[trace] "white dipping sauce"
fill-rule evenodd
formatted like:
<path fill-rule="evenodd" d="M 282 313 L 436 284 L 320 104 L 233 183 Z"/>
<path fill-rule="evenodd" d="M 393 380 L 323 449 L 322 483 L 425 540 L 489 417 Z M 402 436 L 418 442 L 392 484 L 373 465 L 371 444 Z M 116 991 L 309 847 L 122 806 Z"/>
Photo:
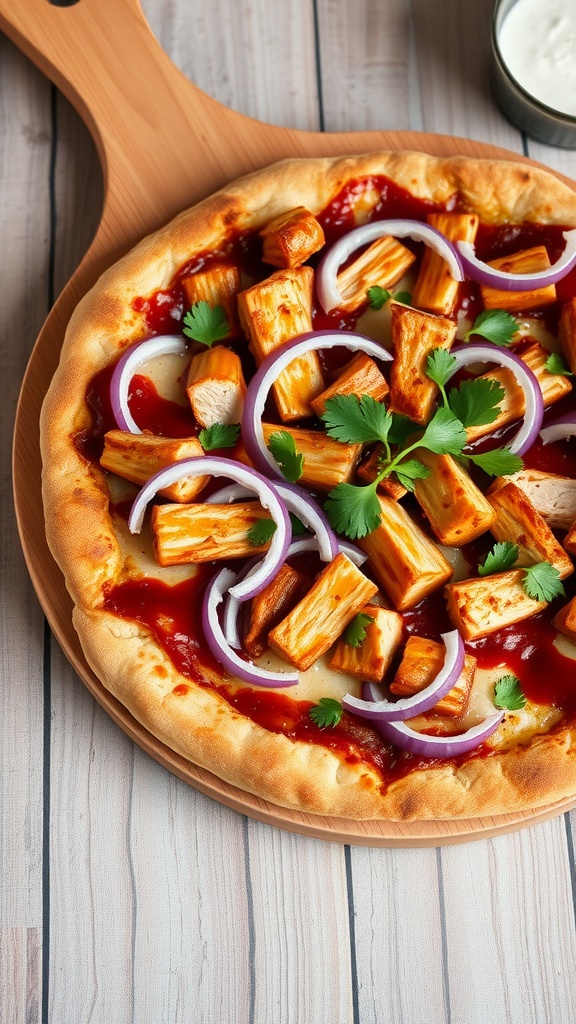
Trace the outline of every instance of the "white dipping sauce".
<path fill-rule="evenodd" d="M 498 38 L 501 55 L 510 72 L 521 87 L 539 101 L 560 112 L 576 116 L 576 0 L 518 0 L 504 20 Z"/>

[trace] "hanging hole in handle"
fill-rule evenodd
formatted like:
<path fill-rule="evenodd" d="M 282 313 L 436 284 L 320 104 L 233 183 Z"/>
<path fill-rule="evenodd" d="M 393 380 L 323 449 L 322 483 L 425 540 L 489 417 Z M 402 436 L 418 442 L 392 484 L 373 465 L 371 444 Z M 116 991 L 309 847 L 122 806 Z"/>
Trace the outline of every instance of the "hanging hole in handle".
<path fill-rule="evenodd" d="M 53 6 L 62 7 L 70 7 L 76 5 L 81 0 L 48 0 L 48 3 Z"/>

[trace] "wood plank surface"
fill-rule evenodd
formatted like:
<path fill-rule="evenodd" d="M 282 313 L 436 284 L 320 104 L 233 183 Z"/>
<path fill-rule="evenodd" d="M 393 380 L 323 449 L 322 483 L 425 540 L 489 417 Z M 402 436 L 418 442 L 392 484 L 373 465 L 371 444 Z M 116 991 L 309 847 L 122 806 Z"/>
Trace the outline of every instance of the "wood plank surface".
<path fill-rule="evenodd" d="M 79 683 L 56 643 L 50 642 L 21 557 L 10 500 L 9 439 L 24 365 L 47 310 L 79 261 L 96 228 L 102 197 L 102 179 L 94 145 L 78 116 L 11 43 L 0 39 L 0 225 L 2 384 L 1 508 L 2 530 L 0 857 L 0 1021 L 51 1024 L 182 1022 L 236 1024 L 493 1024 L 568 1024 L 576 1018 L 574 812 L 512 834 L 443 849 L 374 849 L 333 844 L 272 828 L 220 805 L 185 785 L 134 746 Z M 486 141 L 532 157 L 576 179 L 576 153 L 548 148 L 525 138 L 503 119 L 491 97 L 488 83 L 490 2 L 451 0 L 291 0 L 289 6 L 244 0 L 191 5 L 184 0 L 144 0 L 143 7 L 160 42 L 187 76 L 219 102 L 268 122 L 313 130 L 409 129 L 448 133 Z"/>

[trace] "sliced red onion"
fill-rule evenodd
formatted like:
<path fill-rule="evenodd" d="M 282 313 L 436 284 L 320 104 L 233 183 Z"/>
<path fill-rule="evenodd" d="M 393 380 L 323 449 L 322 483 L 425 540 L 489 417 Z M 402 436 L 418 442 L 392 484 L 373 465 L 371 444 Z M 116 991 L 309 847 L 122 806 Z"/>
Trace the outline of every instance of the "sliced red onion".
<path fill-rule="evenodd" d="M 119 429 L 133 433 L 141 433 L 140 429 L 134 420 L 129 409 L 128 400 L 130 383 L 137 370 L 144 364 L 156 356 L 172 354 L 177 355 L 185 355 L 188 350 L 187 341 L 180 336 L 159 335 L 135 344 L 126 350 L 116 365 L 110 382 L 110 395 L 112 410 Z"/>
<path fill-rule="evenodd" d="M 200 456 L 176 462 L 156 473 L 140 490 L 133 503 L 128 520 L 129 532 L 139 533 L 142 527 L 146 507 L 159 491 L 175 483 L 182 478 L 203 475 L 227 477 L 256 493 L 263 507 L 269 511 L 277 527 L 272 537 L 270 546 L 261 564 L 259 571 L 231 588 L 231 593 L 240 601 L 248 600 L 260 593 L 275 575 L 283 562 L 291 539 L 291 525 L 288 512 L 275 487 L 257 471 L 241 463 L 214 456 Z"/>
<path fill-rule="evenodd" d="M 544 426 L 540 431 L 540 436 L 545 444 L 555 441 L 565 439 L 576 434 L 576 413 L 572 412 L 560 417 Z"/>
<path fill-rule="evenodd" d="M 243 441 L 249 458 L 263 472 L 272 473 L 275 479 L 285 480 L 276 461 L 266 447 L 262 426 L 262 418 L 267 398 L 272 385 L 282 371 L 295 359 L 311 351 L 341 347 L 355 351 L 361 351 L 378 360 L 391 361 L 393 357 L 384 347 L 371 339 L 355 333 L 346 331 L 313 331 L 292 339 L 270 354 L 262 363 L 248 386 L 243 412 L 241 428 Z"/>
<path fill-rule="evenodd" d="M 338 288 L 337 277 L 340 266 L 357 249 L 382 237 L 389 236 L 400 238 L 408 237 L 414 240 L 423 242 L 431 248 L 447 262 L 451 275 L 455 281 L 464 281 L 464 274 L 462 264 L 458 253 L 451 242 L 439 231 L 430 225 L 409 219 L 395 219 L 374 222 L 359 226 L 341 237 L 323 256 L 316 273 L 316 285 L 318 298 L 323 309 L 327 313 L 334 309 L 341 308 L 345 305 L 345 301 Z"/>
<path fill-rule="evenodd" d="M 345 710 L 371 720 L 377 724 L 408 719 L 431 709 L 454 686 L 462 671 L 465 655 L 464 644 L 457 629 L 440 635 L 445 647 L 445 656 L 442 668 L 431 683 L 426 687 L 412 696 L 395 701 L 391 701 L 380 697 L 374 701 L 374 690 L 368 700 L 361 699 L 348 694 L 343 698 L 342 703 Z"/>
<path fill-rule="evenodd" d="M 202 622 L 204 634 L 210 651 L 219 663 L 229 672 L 242 681 L 252 684 L 272 688 L 290 686 L 298 684 L 298 672 L 291 670 L 284 673 L 268 671 L 242 659 L 226 641 L 218 616 L 218 608 L 226 592 L 230 592 L 237 577 L 231 570 L 223 569 L 209 583 L 205 592 L 202 609 Z"/>
<path fill-rule="evenodd" d="M 419 733 L 410 728 L 406 722 L 394 722 L 378 723 L 377 728 L 385 740 L 408 752 L 419 756 L 431 758 L 446 758 L 465 754 L 479 746 L 494 732 L 503 719 L 505 712 L 498 712 L 488 716 L 484 721 L 461 734 L 446 736 L 434 736 Z"/>
<path fill-rule="evenodd" d="M 500 270 L 490 266 L 476 257 L 474 244 L 460 240 L 455 243 L 466 273 L 470 278 L 480 284 L 506 291 L 526 291 L 554 284 L 566 276 L 576 264 L 576 229 L 572 229 L 562 233 L 566 243 L 564 251 L 556 263 L 544 271 L 518 274 Z"/>
<path fill-rule="evenodd" d="M 238 620 L 241 612 L 245 607 L 244 603 L 239 602 L 228 590 L 224 597 L 221 620 L 222 622 L 222 631 L 227 643 L 236 650 L 241 649 L 242 645 Z M 254 572 L 261 562 L 260 558 L 254 557 L 245 565 L 242 571 L 237 574 L 236 581 L 238 583 L 245 579 Z"/>
<path fill-rule="evenodd" d="M 538 380 L 533 372 L 521 358 L 509 350 L 496 346 L 489 342 L 479 342 L 460 346 L 450 351 L 456 361 L 450 377 L 459 369 L 474 363 L 485 362 L 496 363 L 511 370 L 524 393 L 525 401 L 525 410 L 522 426 L 509 444 L 510 451 L 520 456 L 532 446 L 541 428 L 544 412 L 542 392 Z"/>

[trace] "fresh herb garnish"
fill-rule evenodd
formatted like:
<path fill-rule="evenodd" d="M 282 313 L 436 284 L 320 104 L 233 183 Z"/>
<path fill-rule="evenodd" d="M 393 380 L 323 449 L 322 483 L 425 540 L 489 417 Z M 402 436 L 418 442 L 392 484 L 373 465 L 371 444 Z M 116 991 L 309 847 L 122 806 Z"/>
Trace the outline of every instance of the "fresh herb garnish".
<path fill-rule="evenodd" d="M 357 649 L 364 642 L 366 635 L 367 627 L 375 621 L 373 617 L 365 613 L 361 612 L 354 616 L 342 634 L 342 639 L 346 645 Z"/>
<path fill-rule="evenodd" d="M 526 704 L 526 698 L 521 688 L 520 680 L 513 674 L 506 674 L 496 682 L 495 687 L 494 704 L 496 708 L 513 711 L 523 709 Z"/>
<path fill-rule="evenodd" d="M 296 482 L 302 476 L 304 467 L 304 456 L 297 452 L 295 442 L 293 436 L 287 431 L 281 430 L 271 434 L 267 446 L 269 450 L 280 467 L 286 479 L 290 482 Z"/>
<path fill-rule="evenodd" d="M 346 444 L 370 443 L 378 441 L 386 444 L 392 423 L 392 415 L 384 405 L 369 395 L 365 394 L 359 397 L 352 394 L 334 395 L 326 401 L 325 410 L 322 416 L 328 436 Z"/>
<path fill-rule="evenodd" d="M 445 406 L 448 406 L 448 398 L 445 391 L 445 385 L 454 373 L 456 365 L 456 358 L 451 354 L 449 350 L 440 347 L 433 350 L 428 357 L 426 371 L 427 375 L 433 382 L 437 384 L 441 392 L 443 400 Z"/>
<path fill-rule="evenodd" d="M 201 430 L 198 436 L 200 443 L 205 451 L 223 448 L 233 448 L 239 436 L 240 428 L 239 424 L 231 424 L 215 423 Z"/>
<path fill-rule="evenodd" d="M 412 296 L 408 291 L 400 291 L 394 294 L 388 290 L 378 285 L 369 288 L 366 293 L 370 306 L 373 310 L 380 310 L 392 298 L 396 301 L 407 305 L 411 304 Z"/>
<path fill-rule="evenodd" d="M 535 600 L 549 602 L 566 593 L 560 578 L 558 570 L 548 562 L 541 562 L 524 569 L 523 585 L 527 594 Z"/>
<path fill-rule="evenodd" d="M 449 393 L 448 398 L 449 407 L 466 428 L 492 424 L 500 412 L 500 402 L 505 398 L 505 390 L 495 379 L 483 377 L 463 380 L 458 388 L 452 388 Z"/>
<path fill-rule="evenodd" d="M 318 704 L 311 707 L 308 714 L 312 721 L 321 729 L 337 726 L 341 719 L 343 711 L 342 704 L 337 700 L 330 698 L 320 698 Z"/>
<path fill-rule="evenodd" d="M 460 421 L 445 407 L 438 408 L 421 435 L 414 440 L 414 425 L 404 417 L 400 418 L 399 433 L 406 434 L 409 423 L 411 436 L 394 456 L 390 447 L 390 435 L 394 433 L 396 417 L 370 396 L 340 395 L 328 400 L 322 418 L 327 425 L 329 435 L 346 443 L 370 443 L 378 441 L 384 446 L 377 476 L 370 484 L 363 486 L 340 483 L 329 493 L 325 508 L 333 528 L 352 539 L 363 537 L 377 528 L 380 517 L 380 507 L 376 491 L 380 481 L 394 473 L 408 489 L 413 490 L 413 481 L 427 477 L 429 470 L 416 464 L 418 460 L 407 458 L 420 447 L 438 454 L 459 454 L 466 443 L 466 432 Z"/>
<path fill-rule="evenodd" d="M 547 359 L 545 365 L 546 369 L 552 374 L 557 374 L 567 376 L 574 376 L 564 359 L 559 353 L 551 353 Z"/>
<path fill-rule="evenodd" d="M 294 537 L 299 536 L 304 536 L 307 532 L 306 528 L 299 518 L 293 513 L 289 511 L 289 516 L 292 528 L 292 534 Z"/>
<path fill-rule="evenodd" d="M 205 345 L 209 348 L 217 341 L 222 340 L 228 336 L 230 327 L 222 306 L 211 307 L 207 301 L 201 300 L 193 305 L 185 315 L 183 321 L 183 333 L 188 337 Z"/>
<path fill-rule="evenodd" d="M 276 524 L 272 519 L 266 518 L 262 518 L 255 522 L 249 530 L 247 536 L 251 545 L 258 547 L 268 543 L 271 539 L 276 530 Z"/>
<path fill-rule="evenodd" d="M 437 348 L 432 351 L 428 357 L 426 372 L 428 377 L 436 383 L 440 390 L 444 406 L 450 409 L 466 428 L 476 426 L 487 425 L 495 421 L 500 411 L 500 403 L 505 396 L 505 390 L 495 379 L 480 377 L 465 380 L 456 388 L 452 388 L 448 395 L 445 386 L 455 371 L 456 359 L 447 349 Z"/>
<path fill-rule="evenodd" d="M 495 449 L 484 453 L 476 454 L 466 453 L 467 458 L 489 475 L 494 476 L 507 476 L 512 475 L 518 472 L 522 469 L 524 464 L 522 459 L 508 448 L 504 447 Z"/>
<path fill-rule="evenodd" d="M 324 507 L 333 528 L 336 532 L 347 536 L 351 539 L 361 538 L 372 532 L 378 527 L 380 520 L 380 507 L 374 483 L 364 486 L 358 486 L 346 483 L 339 483 L 328 495 Z"/>
<path fill-rule="evenodd" d="M 464 335 L 464 340 L 468 341 L 472 335 L 479 335 L 496 345 L 504 347 L 509 345 L 518 329 L 518 323 L 515 317 L 506 311 L 501 309 L 484 310 L 476 319 L 472 328 Z"/>
<path fill-rule="evenodd" d="M 391 297 L 391 292 L 377 285 L 370 287 L 367 291 L 367 295 L 369 302 L 371 308 L 375 310 L 381 310 Z"/>
<path fill-rule="evenodd" d="M 495 544 L 487 555 L 483 563 L 478 565 L 478 572 L 480 576 L 484 576 L 499 572 L 505 571 L 512 568 L 517 560 L 519 551 L 518 546 L 510 541 L 503 541 Z"/>

